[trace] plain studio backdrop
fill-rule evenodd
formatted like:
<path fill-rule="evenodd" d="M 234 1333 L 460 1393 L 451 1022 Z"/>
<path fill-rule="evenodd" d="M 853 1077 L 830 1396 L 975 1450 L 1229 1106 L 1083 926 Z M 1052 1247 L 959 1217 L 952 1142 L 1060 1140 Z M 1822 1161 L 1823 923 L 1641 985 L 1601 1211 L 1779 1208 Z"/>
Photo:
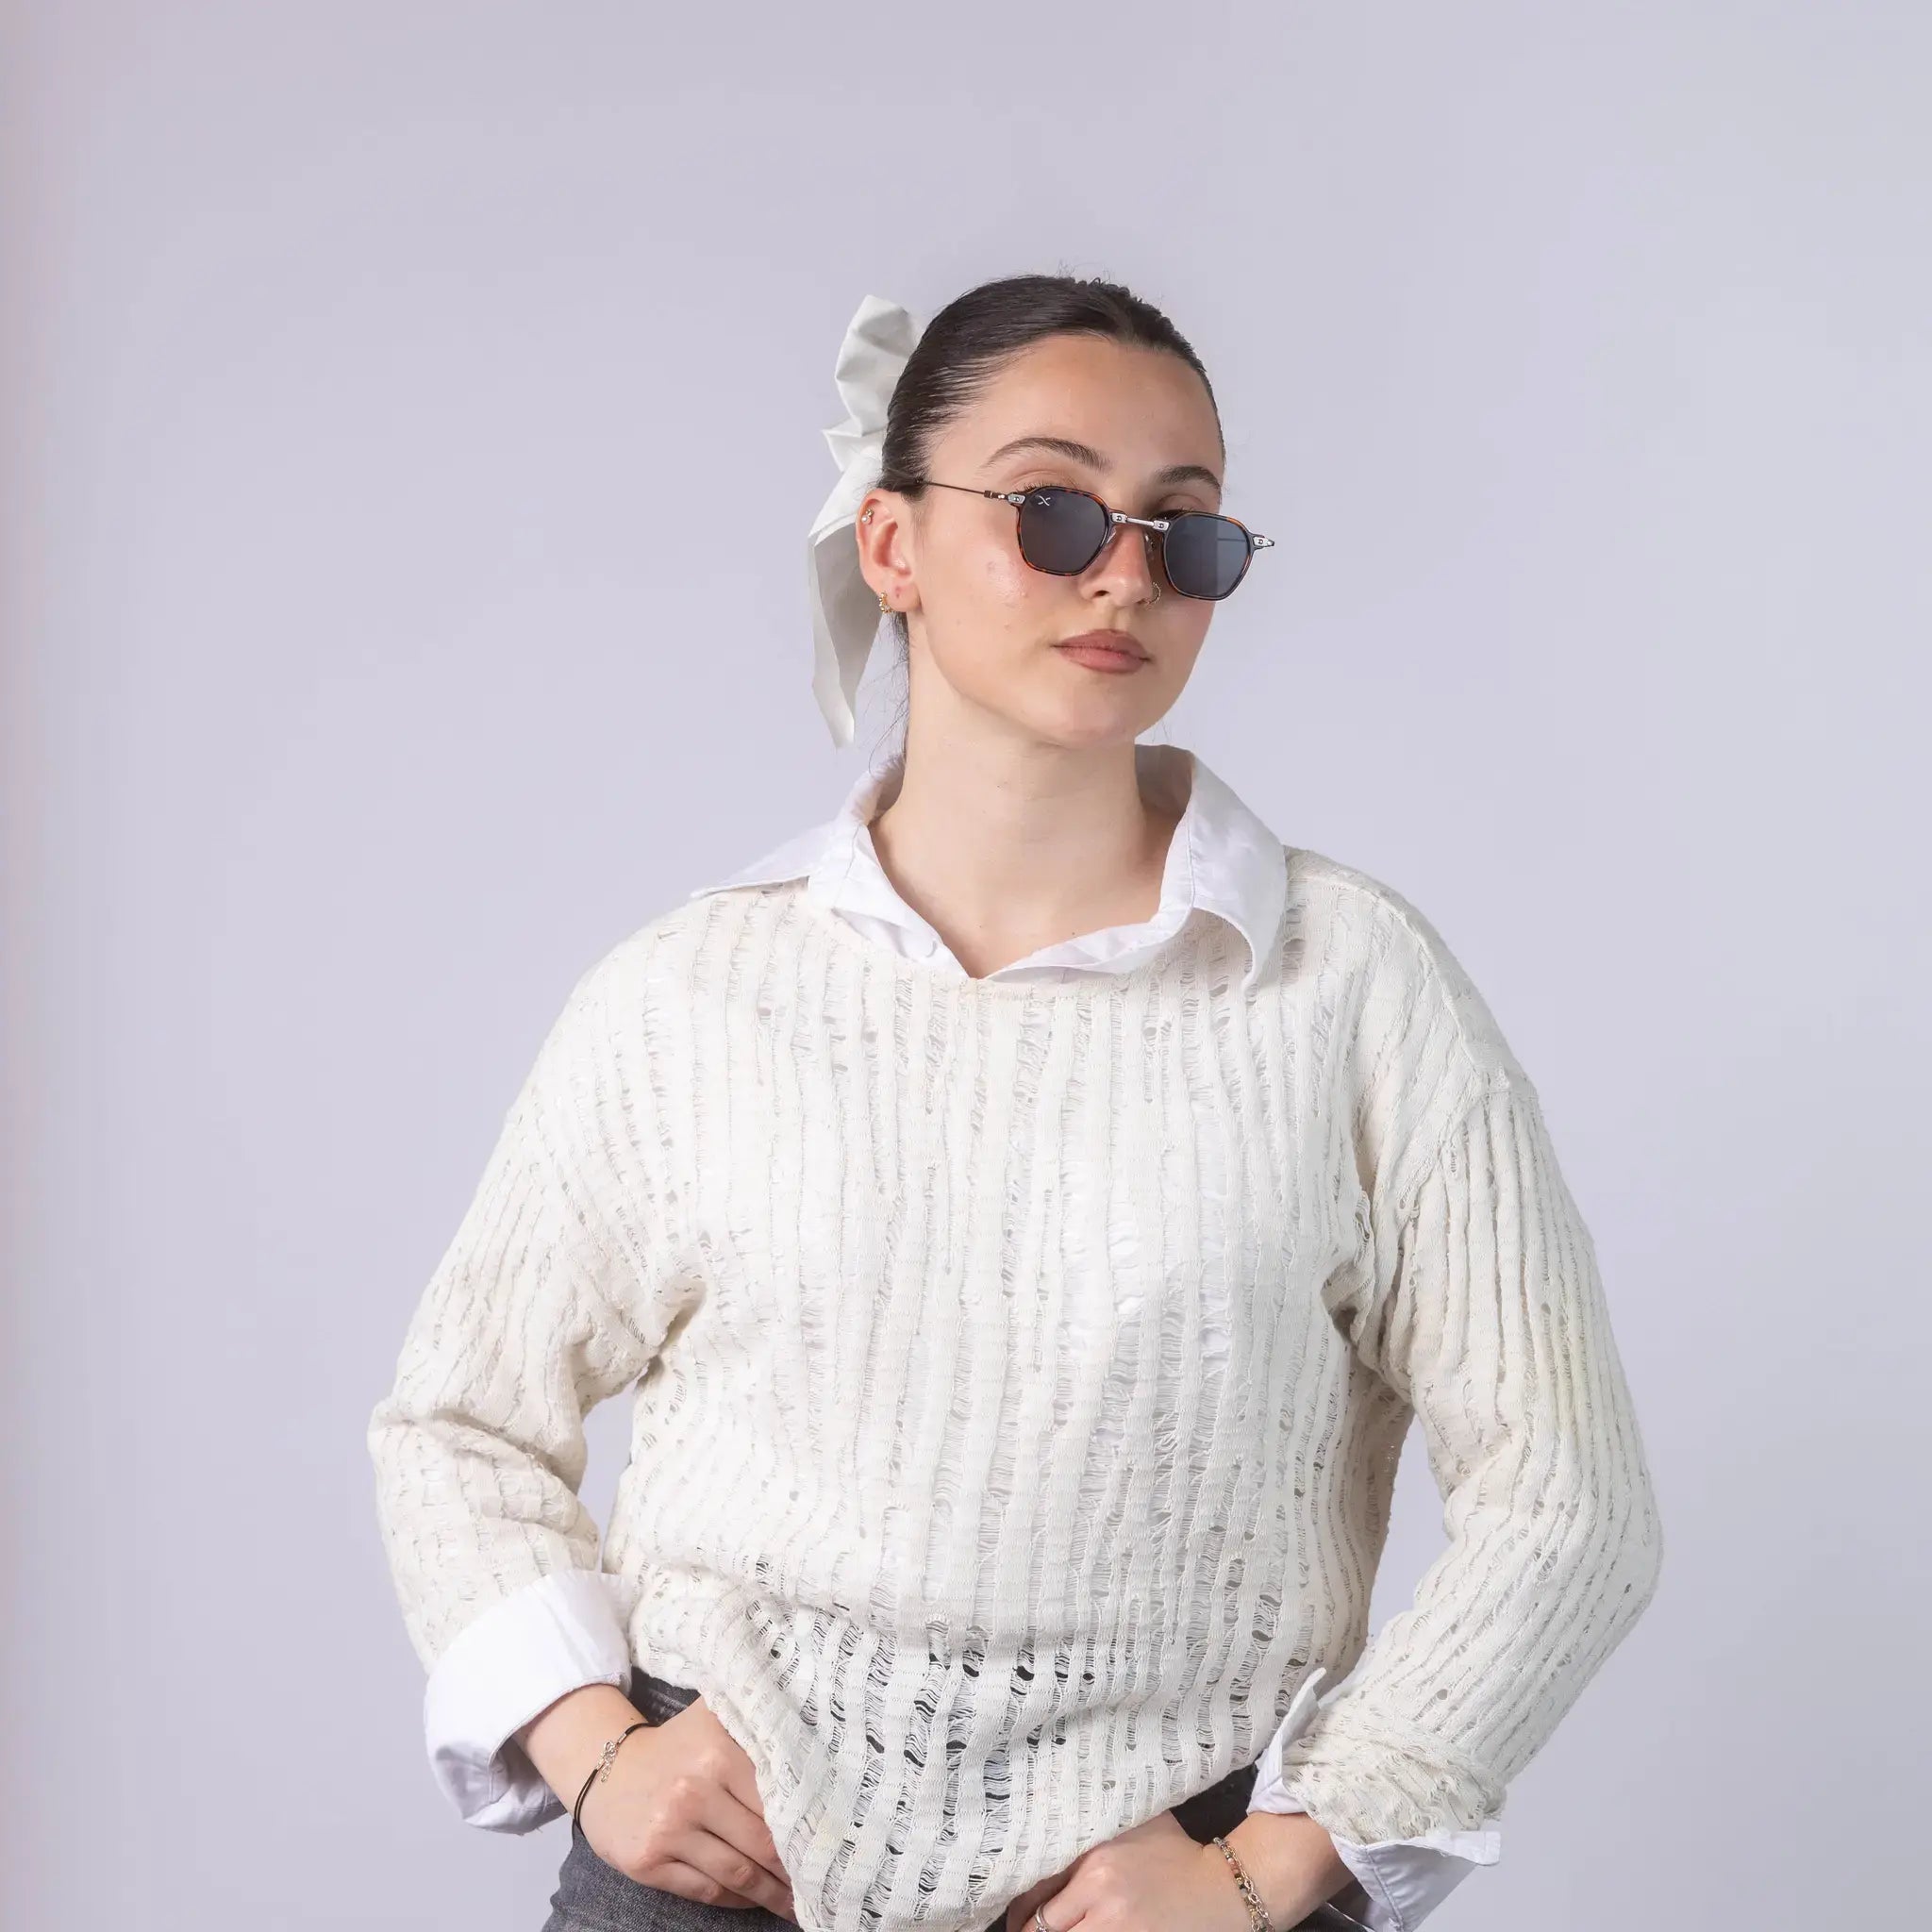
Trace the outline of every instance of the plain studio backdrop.
<path fill-rule="evenodd" d="M 21 1928 L 539 1927 L 569 1824 L 516 1839 L 459 1824 L 423 1757 L 421 1688 L 378 1544 L 363 1427 L 515 1090 L 575 975 L 623 935 L 833 807 L 892 728 L 897 677 L 872 681 L 854 746 L 836 754 L 810 696 L 804 539 L 828 488 L 837 344 L 867 291 L 929 314 L 973 282 L 1027 269 L 1114 275 L 1169 310 L 1208 363 L 1226 420 L 1229 509 L 1278 540 L 1220 613 L 1183 702 L 1150 736 L 1194 746 L 1287 838 L 1368 869 L 1417 901 L 1473 972 L 1545 1099 L 1563 1166 L 1592 1229 L 1661 1498 L 1667 1555 L 1657 1599 L 1507 1795 L 1503 1858 L 1441 1907 L 1441 1932 L 1909 1924 L 1927 1908 L 1909 1847 L 1926 1819 L 1926 796 L 1913 763 L 1927 698 L 1932 315 L 1927 222 L 1932 13 L 1921 5 L 1692 4 L 711 8 L 70 0 L 14 8 L 3 58 L 4 269 L 8 1708 L 0 1919 Z M 1401 1606 L 1441 1541 L 1441 1509 L 1412 1432 L 1374 1623 Z M 595 1412 L 587 1496 L 602 1521 L 624 1443 L 622 1400 Z"/>

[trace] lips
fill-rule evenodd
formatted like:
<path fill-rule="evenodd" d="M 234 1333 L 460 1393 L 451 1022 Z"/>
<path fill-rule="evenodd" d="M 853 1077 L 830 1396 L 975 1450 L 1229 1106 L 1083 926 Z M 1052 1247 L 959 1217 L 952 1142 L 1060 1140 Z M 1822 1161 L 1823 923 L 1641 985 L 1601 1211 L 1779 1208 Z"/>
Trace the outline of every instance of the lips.
<path fill-rule="evenodd" d="M 1142 660 L 1149 655 L 1124 631 L 1104 630 L 1091 631 L 1060 641 L 1058 647 L 1063 649 L 1071 647 L 1116 652 L 1132 660 Z"/>

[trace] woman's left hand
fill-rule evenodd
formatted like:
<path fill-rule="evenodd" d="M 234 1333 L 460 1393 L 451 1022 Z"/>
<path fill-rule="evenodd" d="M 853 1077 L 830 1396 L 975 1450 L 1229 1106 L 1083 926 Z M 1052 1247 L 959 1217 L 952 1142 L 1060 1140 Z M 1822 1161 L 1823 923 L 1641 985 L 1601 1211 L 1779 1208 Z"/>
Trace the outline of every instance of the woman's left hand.
<path fill-rule="evenodd" d="M 1229 1868 L 1217 1846 L 1196 1842 L 1170 1809 L 1088 1851 L 1064 1871 L 1011 1901 L 1006 1918 L 1007 1932 L 1038 1932 L 1033 1914 L 1042 1905 L 1049 1932 L 1172 1932 L 1178 1926 L 1192 1932 L 1250 1932 L 1249 1912 Z"/>

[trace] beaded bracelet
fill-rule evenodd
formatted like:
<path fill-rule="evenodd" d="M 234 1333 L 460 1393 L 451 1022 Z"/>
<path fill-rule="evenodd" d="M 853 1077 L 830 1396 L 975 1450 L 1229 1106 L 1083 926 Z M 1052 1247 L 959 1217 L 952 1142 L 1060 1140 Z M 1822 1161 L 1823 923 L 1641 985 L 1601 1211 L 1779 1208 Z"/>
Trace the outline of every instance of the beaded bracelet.
<path fill-rule="evenodd" d="M 573 1810 L 573 1828 L 575 1837 L 583 1838 L 580 1821 L 581 1807 L 592 1783 L 608 1776 L 611 1763 L 619 1747 L 625 1738 L 640 1729 L 651 1727 L 649 1721 L 641 1719 L 604 1745 L 599 1762 L 586 1778 Z"/>
<path fill-rule="evenodd" d="M 1218 1847 L 1228 1863 L 1249 1910 L 1252 1932 L 1272 1932 L 1271 1924 L 1261 1902 L 1237 1856 L 1223 1837 L 1215 1836 L 1211 1841 Z M 1367 1932 L 1360 1923 L 1329 1901 L 1323 1901 L 1290 1931 L 1304 1932 L 1304 1928 L 1324 1928 L 1324 1932 Z"/>
<path fill-rule="evenodd" d="M 1218 1847 L 1228 1865 L 1249 1910 L 1252 1932 L 1273 1932 L 1270 1920 L 1260 1899 L 1238 1857 L 1223 1836 L 1215 1835 L 1211 1841 Z"/>

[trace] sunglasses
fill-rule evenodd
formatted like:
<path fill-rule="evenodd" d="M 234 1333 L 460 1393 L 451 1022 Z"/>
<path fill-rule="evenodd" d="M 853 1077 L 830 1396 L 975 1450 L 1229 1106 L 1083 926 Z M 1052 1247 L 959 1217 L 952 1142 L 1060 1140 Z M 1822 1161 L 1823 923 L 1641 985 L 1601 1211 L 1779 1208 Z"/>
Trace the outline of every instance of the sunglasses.
<path fill-rule="evenodd" d="M 1181 596 L 1216 601 L 1228 597 L 1243 579 L 1254 551 L 1274 545 L 1274 539 L 1251 532 L 1237 520 L 1219 514 L 1189 511 L 1163 518 L 1138 518 L 1112 508 L 1089 491 L 1063 486 L 1043 486 L 1022 491 L 1005 491 L 941 483 L 924 477 L 917 482 L 969 491 L 1016 506 L 1018 543 L 1024 560 L 1038 571 L 1058 575 L 1079 575 L 1098 558 L 1117 526 L 1131 525 L 1156 533 L 1162 570 L 1168 584 Z"/>

